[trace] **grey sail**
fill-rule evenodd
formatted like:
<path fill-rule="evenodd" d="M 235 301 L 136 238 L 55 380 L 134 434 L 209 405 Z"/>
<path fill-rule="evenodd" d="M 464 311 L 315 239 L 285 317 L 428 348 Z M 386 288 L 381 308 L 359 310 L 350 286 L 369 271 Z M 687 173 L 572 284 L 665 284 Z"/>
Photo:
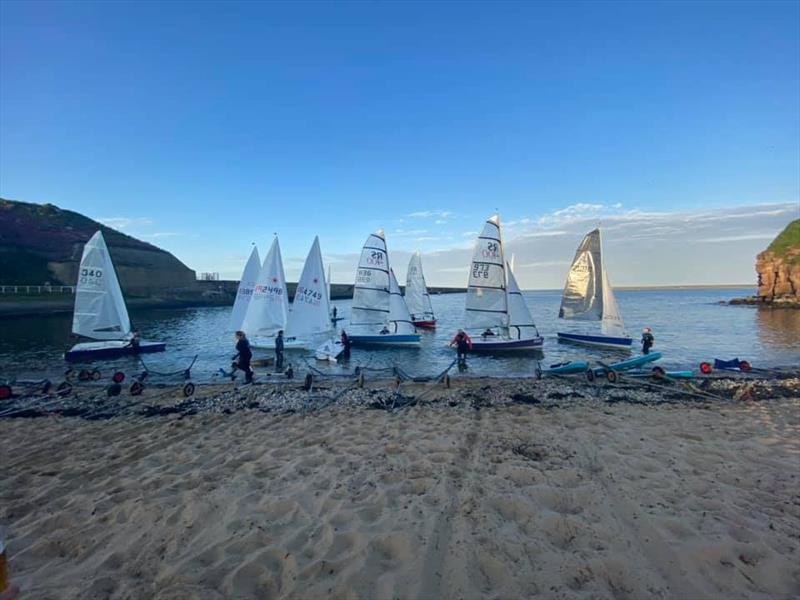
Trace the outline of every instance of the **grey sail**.
<path fill-rule="evenodd" d="M 388 322 L 390 309 L 389 266 L 386 244 L 382 228 L 368 237 L 362 250 L 356 275 L 350 321 L 351 325 L 382 325 Z"/>
<path fill-rule="evenodd" d="M 482 231 L 475 244 L 469 277 L 466 301 L 466 324 L 468 328 L 508 327 L 508 305 L 507 300 L 505 266 L 500 229 L 499 215 L 495 215 L 486 222 Z"/>
<path fill-rule="evenodd" d="M 603 314 L 603 276 L 600 235 L 599 229 L 595 229 L 585 236 L 578 248 L 569 271 L 561 302 L 559 317 L 565 319 L 595 321 L 601 321 Z"/>

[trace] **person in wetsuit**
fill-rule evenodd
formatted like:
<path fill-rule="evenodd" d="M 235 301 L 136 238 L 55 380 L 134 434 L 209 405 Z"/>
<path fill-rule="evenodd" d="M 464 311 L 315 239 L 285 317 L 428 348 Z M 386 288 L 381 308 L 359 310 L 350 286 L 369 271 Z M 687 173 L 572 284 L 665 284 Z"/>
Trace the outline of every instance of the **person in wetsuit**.
<path fill-rule="evenodd" d="M 646 355 L 650 353 L 650 348 L 653 346 L 655 339 L 649 327 L 644 327 L 641 340 L 642 348 L 642 353 Z"/>
<path fill-rule="evenodd" d="M 245 383 L 252 383 L 253 379 L 253 372 L 250 366 L 250 364 L 252 357 L 252 353 L 248 339 L 243 331 L 238 331 L 235 333 L 237 354 L 233 358 L 235 368 L 245 371 Z"/>
<path fill-rule="evenodd" d="M 343 346 L 343 357 L 348 360 L 350 356 L 351 347 L 351 343 L 349 337 L 343 329 L 342 331 L 340 339 Z"/>
<path fill-rule="evenodd" d="M 275 365 L 277 369 L 281 369 L 283 365 L 284 355 L 284 343 L 283 330 L 280 330 L 277 335 L 275 342 L 275 355 L 276 361 Z"/>
<path fill-rule="evenodd" d="M 472 342 L 469 336 L 461 329 L 459 329 L 456 335 L 449 345 L 456 348 L 459 367 L 466 366 L 466 354 L 472 347 Z"/>

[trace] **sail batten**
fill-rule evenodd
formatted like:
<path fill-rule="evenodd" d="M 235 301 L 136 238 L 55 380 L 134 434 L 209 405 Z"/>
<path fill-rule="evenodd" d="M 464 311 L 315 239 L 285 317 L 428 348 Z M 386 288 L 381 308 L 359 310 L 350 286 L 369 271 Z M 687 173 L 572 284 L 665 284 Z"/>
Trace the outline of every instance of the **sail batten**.
<path fill-rule="evenodd" d="M 350 321 L 351 325 L 383 325 L 387 323 L 390 310 L 390 274 L 388 256 L 383 232 L 380 230 L 368 236 L 362 249 L 356 274 Z"/>
<path fill-rule="evenodd" d="M 85 245 L 80 263 L 76 290 L 72 329 L 73 333 L 98 340 L 121 340 L 131 333 L 130 320 L 110 254 L 101 231 L 97 231 Z"/>

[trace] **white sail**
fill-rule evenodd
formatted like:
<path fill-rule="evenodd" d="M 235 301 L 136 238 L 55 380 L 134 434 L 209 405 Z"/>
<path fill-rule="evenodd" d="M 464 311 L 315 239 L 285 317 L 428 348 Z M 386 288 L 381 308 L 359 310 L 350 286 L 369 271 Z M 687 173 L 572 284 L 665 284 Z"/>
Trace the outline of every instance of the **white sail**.
<path fill-rule="evenodd" d="M 569 271 L 562 297 L 562 301 L 558 317 L 567 319 L 597 321 L 602 319 L 604 302 L 600 232 L 598 228 L 585 236 L 578 248 Z"/>
<path fill-rule="evenodd" d="M 243 331 L 250 337 L 261 336 L 275 336 L 278 331 L 286 328 L 288 309 L 288 297 L 284 272 L 279 244 L 276 236 L 259 274 L 242 326 Z"/>
<path fill-rule="evenodd" d="M 130 320 L 111 258 L 101 231 L 97 231 L 84 247 L 78 274 L 72 330 L 73 333 L 98 340 L 119 340 L 125 338 L 131 331 Z"/>
<path fill-rule="evenodd" d="M 506 327 L 508 324 L 505 264 L 503 253 L 499 215 L 494 215 L 486 223 L 475 245 L 469 278 L 466 302 L 466 327 L 471 328 Z"/>
<path fill-rule="evenodd" d="M 307 257 L 301 276 L 299 280 L 289 316 L 286 334 L 290 337 L 302 337 L 331 332 L 330 305 L 327 286 L 318 237 L 315 237 L 314 241 Z"/>
<path fill-rule="evenodd" d="M 257 248 L 254 246 L 250 256 L 243 271 L 237 291 L 236 297 L 229 320 L 228 330 L 233 332 L 241 329 L 261 268 L 261 263 Z"/>
<path fill-rule="evenodd" d="M 614 293 L 608 277 L 604 254 L 602 250 L 602 235 L 600 236 L 601 258 L 602 284 L 602 289 L 603 309 L 601 321 L 601 332 L 605 335 L 620 337 L 627 337 L 625 330 L 624 325 Z"/>
<path fill-rule="evenodd" d="M 332 297 L 331 294 L 332 280 L 331 271 L 331 267 L 330 262 L 327 267 L 327 288 L 328 300 L 330 304 L 330 302 Z"/>
<path fill-rule="evenodd" d="M 430 297 L 427 288 L 422 268 L 420 252 L 416 252 L 412 256 L 409 262 L 407 274 L 405 294 L 405 299 L 408 309 L 412 316 L 413 320 L 432 320 L 435 318 L 433 312 Z"/>
<path fill-rule="evenodd" d="M 364 244 L 358 266 L 356 275 L 350 320 L 351 325 L 382 325 L 387 323 L 390 310 L 389 291 L 389 264 L 384 233 L 382 229 L 370 235 Z"/>
<path fill-rule="evenodd" d="M 515 277 L 511 263 L 509 263 L 507 272 L 508 290 L 509 337 L 519 339 L 527 339 L 539 337 L 539 333 L 526 302 L 518 285 Z"/>
<path fill-rule="evenodd" d="M 393 270 L 390 269 L 390 311 L 388 319 L 390 326 L 390 333 L 403 334 L 414 334 L 416 330 L 412 322 L 410 313 L 395 276 Z"/>

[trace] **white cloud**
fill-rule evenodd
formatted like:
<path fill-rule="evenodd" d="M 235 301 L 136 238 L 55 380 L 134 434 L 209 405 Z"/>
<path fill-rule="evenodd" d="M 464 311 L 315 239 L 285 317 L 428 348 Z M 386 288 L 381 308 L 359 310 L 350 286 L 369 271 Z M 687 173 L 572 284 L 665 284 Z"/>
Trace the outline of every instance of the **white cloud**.
<path fill-rule="evenodd" d="M 438 209 L 434 210 L 430 210 L 414 212 L 410 213 L 404 216 L 411 218 L 431 218 L 446 219 L 452 216 L 454 214 L 450 211 Z"/>
<path fill-rule="evenodd" d="M 127 217 L 109 217 L 105 218 L 99 218 L 98 221 L 109 227 L 116 229 L 127 229 L 131 227 L 145 226 L 152 224 L 152 220 L 145 217 L 137 217 L 133 218 Z"/>
<path fill-rule="evenodd" d="M 145 234 L 141 234 L 137 237 L 148 239 L 153 239 L 173 237 L 181 236 L 184 235 L 180 232 L 155 232 L 153 233 Z"/>

